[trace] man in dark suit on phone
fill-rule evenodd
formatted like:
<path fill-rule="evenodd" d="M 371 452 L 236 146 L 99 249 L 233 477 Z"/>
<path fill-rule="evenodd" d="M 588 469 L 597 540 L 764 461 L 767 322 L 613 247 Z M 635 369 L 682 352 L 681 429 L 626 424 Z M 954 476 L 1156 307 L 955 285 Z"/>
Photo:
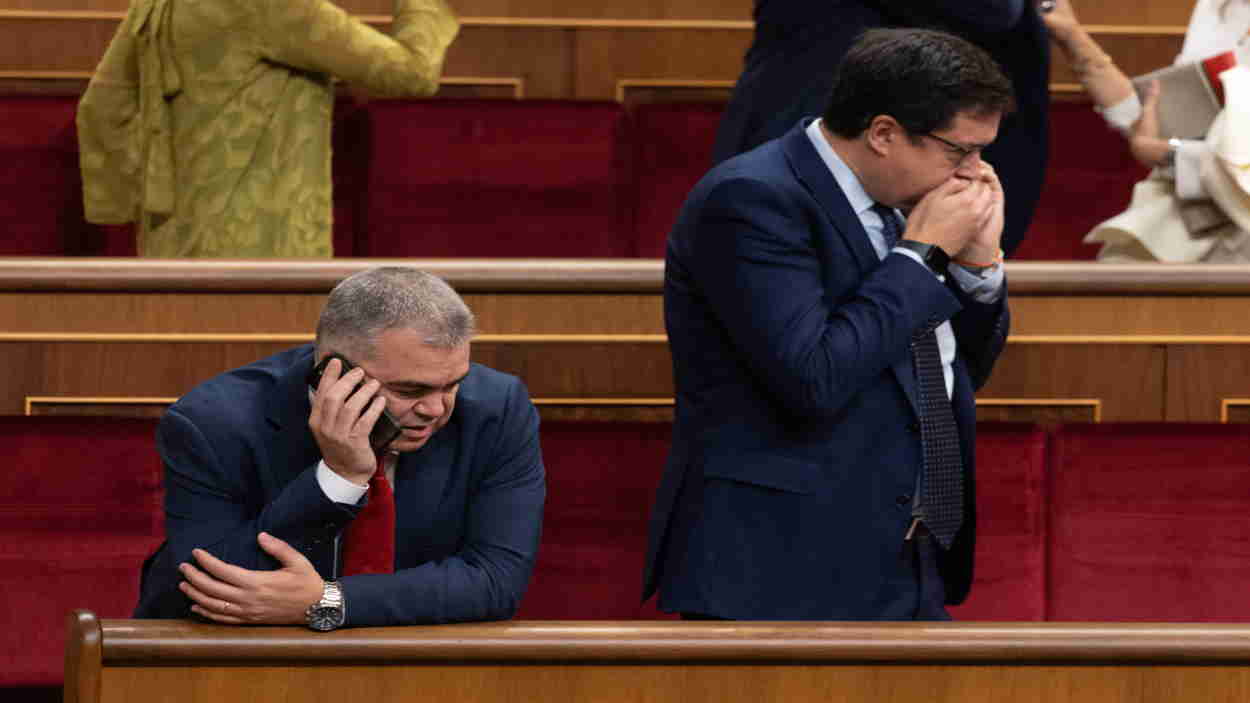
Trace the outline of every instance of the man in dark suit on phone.
<path fill-rule="evenodd" d="M 514 614 L 526 589 L 538 546 L 545 489 L 536 412 L 520 380 L 469 361 L 475 319 L 461 298 L 439 278 L 408 267 L 366 269 L 344 280 L 330 293 L 318 323 L 316 341 L 209 379 L 169 408 L 158 428 L 158 445 L 166 473 L 166 542 L 145 564 L 136 617 L 184 617 L 192 613 L 225 624 L 306 624 L 320 631 L 338 627 L 504 619 Z"/>
<path fill-rule="evenodd" d="M 661 609 L 694 618 L 794 620 L 947 620 L 945 604 L 961 602 L 970 586 L 974 543 L 974 390 L 985 382 L 1007 336 L 1008 313 L 999 242 L 1003 229 L 1003 193 L 993 169 L 979 158 L 1012 103 L 1010 84 L 986 52 L 951 34 L 925 30 L 875 29 L 863 34 L 837 68 L 830 99 L 822 118 L 802 120 L 783 136 L 720 164 L 693 188 L 669 237 L 665 276 L 665 318 L 674 364 L 676 411 L 673 444 L 651 520 L 644 598 L 659 589 Z"/>

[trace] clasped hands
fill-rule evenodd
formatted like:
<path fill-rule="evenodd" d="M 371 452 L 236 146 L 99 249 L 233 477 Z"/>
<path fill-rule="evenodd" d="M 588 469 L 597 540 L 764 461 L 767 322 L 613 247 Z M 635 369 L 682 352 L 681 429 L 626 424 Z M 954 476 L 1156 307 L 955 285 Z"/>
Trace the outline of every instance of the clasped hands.
<path fill-rule="evenodd" d="M 985 263 L 998 260 L 1004 221 L 1004 200 L 1002 186 L 993 168 L 987 163 L 981 162 L 973 178 L 955 174 L 925 195 L 908 215 L 904 238 L 938 246 L 957 261 Z"/>
<path fill-rule="evenodd" d="M 324 581 L 309 560 L 283 540 L 261 531 L 257 539 L 261 548 L 281 563 L 281 568 L 273 571 L 261 571 L 245 569 L 221 560 L 202 549 L 192 550 L 195 563 L 185 562 L 178 568 L 184 579 L 179 585 L 181 591 L 193 601 L 192 611 L 208 619 L 225 624 L 305 624 L 305 609 L 322 598 Z"/>

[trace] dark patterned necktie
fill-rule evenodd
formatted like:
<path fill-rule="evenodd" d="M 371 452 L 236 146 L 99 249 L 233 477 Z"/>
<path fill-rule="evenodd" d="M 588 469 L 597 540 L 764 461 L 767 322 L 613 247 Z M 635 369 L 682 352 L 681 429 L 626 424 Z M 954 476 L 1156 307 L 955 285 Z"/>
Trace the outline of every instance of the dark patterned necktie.
<path fill-rule="evenodd" d="M 957 427 L 946 389 L 939 348 L 934 329 L 916 333 L 910 345 L 918 383 L 923 457 L 920 504 L 924 514 L 924 523 L 944 548 L 949 548 L 962 523 L 963 499 L 963 480 L 962 461 Z M 883 234 L 888 250 L 902 237 L 902 226 L 892 210 L 877 203 L 873 208 L 883 220 Z"/>

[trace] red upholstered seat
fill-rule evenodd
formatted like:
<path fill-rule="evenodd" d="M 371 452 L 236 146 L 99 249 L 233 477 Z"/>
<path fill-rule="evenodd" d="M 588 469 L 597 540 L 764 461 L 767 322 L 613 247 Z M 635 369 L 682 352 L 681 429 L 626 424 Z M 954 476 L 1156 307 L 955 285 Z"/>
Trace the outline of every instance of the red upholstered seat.
<path fill-rule="evenodd" d="M 0 417 L 0 445 L 5 453 L 6 470 L 0 473 L 0 594 L 0 628 L 7 634 L 0 643 L 0 686 L 61 684 L 66 614 L 76 608 L 87 608 L 102 617 L 129 617 L 137 599 L 141 561 L 159 544 L 161 532 L 161 469 L 154 442 L 155 420 L 86 417 L 74 418 L 17 417 Z"/>
<path fill-rule="evenodd" d="M 1034 218 L 1025 239 L 1012 258 L 1018 260 L 1093 260 L 1100 246 L 1082 244 L 1081 240 L 1094 226 L 1124 210 L 1129 202 L 1133 186 L 1148 173 L 1133 159 L 1123 138 L 1108 126 L 1086 101 L 1053 100 L 1051 104 L 1049 161 L 1042 192 Z"/>
<path fill-rule="evenodd" d="M 977 546 L 973 585 L 969 597 L 963 605 L 950 609 L 956 620 L 1037 621 L 1045 619 L 1045 481 L 1047 438 L 1045 431 L 1034 425 L 1019 423 L 979 423 L 977 433 Z"/>
<path fill-rule="evenodd" d="M 638 256 L 663 259 L 668 234 L 689 191 L 710 168 L 713 143 L 724 105 L 720 103 L 660 103 L 638 105 L 633 110 L 638 180 L 635 224 Z"/>
<path fill-rule="evenodd" d="M 1064 426 L 1053 435 L 1050 472 L 1049 619 L 1116 621 L 1250 621 L 1250 427 L 1236 425 L 1161 423 Z"/>
<path fill-rule="evenodd" d="M 644 606 L 640 602 L 642 572 L 646 547 L 648 518 L 671 441 L 671 426 L 667 423 L 638 423 L 544 422 L 541 433 L 548 491 L 542 540 L 534 574 L 518 616 L 525 619 L 624 619 L 669 617 L 655 610 L 654 599 Z"/>
<path fill-rule="evenodd" d="M 430 101 L 392 100 L 368 103 L 370 125 L 369 178 L 357 227 L 356 255 L 378 257 L 635 257 L 630 213 L 632 186 L 627 118 L 620 104 L 605 102 L 533 100 L 448 100 Z"/>

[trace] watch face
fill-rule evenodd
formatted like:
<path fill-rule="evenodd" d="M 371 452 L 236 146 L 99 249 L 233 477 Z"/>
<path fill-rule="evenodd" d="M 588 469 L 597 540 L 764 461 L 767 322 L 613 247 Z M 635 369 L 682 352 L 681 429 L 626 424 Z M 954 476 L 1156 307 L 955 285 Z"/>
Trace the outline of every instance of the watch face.
<path fill-rule="evenodd" d="M 342 625 L 343 621 L 343 612 L 341 608 L 331 607 L 313 607 L 308 614 L 308 626 L 314 630 L 321 631 L 330 631 Z"/>

